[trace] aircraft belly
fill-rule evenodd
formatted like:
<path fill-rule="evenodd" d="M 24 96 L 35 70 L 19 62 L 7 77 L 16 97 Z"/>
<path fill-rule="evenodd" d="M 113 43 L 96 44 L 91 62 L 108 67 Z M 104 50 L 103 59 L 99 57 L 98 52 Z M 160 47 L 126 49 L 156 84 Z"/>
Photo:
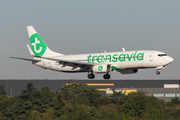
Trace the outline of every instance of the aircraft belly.
<path fill-rule="evenodd" d="M 131 69 L 142 68 L 146 68 L 147 66 L 147 64 L 143 61 L 129 61 L 125 62 L 122 62 L 114 64 L 114 66 L 118 67 L 120 69 L 128 69 L 133 68 Z"/>
<path fill-rule="evenodd" d="M 48 61 L 44 62 L 37 62 L 33 64 L 40 67 L 41 67 L 45 69 L 48 69 L 58 71 L 82 71 L 80 67 L 76 67 L 66 66 L 61 65 L 63 64 L 58 64 L 51 62 L 46 62 Z"/>
<path fill-rule="evenodd" d="M 82 68 L 78 67 L 74 68 L 69 66 L 63 66 L 65 67 L 61 66 L 59 68 L 60 71 L 78 71 Z"/>

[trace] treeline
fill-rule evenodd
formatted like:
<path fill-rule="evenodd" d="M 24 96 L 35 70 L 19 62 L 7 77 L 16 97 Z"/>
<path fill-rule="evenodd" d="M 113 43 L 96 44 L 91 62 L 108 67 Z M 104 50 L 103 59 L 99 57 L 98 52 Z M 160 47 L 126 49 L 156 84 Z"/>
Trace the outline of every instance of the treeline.
<path fill-rule="evenodd" d="M 92 87 L 88 86 L 83 83 L 74 83 L 59 89 L 54 93 L 47 85 L 40 90 L 36 89 L 31 81 L 26 85 L 26 89 L 22 91 L 20 95 L 11 96 L 6 98 L 6 91 L 4 90 L 4 86 L 0 85 L 0 119 L 3 120 L 142 120 L 147 119 L 152 120 L 156 119 L 160 120 L 165 119 L 171 120 L 176 119 L 180 119 L 180 101 L 178 98 L 174 98 L 171 102 L 165 102 L 154 97 L 150 96 L 146 96 L 144 92 L 135 92 L 125 95 L 121 92 L 116 92 L 113 90 L 114 94 L 110 96 L 102 96 L 100 91 L 97 90 L 96 87 Z"/>

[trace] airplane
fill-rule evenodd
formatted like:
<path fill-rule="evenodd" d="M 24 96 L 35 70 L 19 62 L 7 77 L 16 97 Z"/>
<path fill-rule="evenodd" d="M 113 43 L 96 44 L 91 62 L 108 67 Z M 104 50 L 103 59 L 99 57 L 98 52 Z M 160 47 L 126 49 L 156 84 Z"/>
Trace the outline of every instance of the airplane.
<path fill-rule="evenodd" d="M 169 56 L 168 56 L 163 52 L 152 50 L 143 50 L 127 51 L 123 48 L 122 47 L 122 51 L 116 52 L 107 52 L 105 51 L 101 53 L 78 54 L 72 55 L 66 55 L 52 51 L 48 47 L 45 43 L 40 37 L 33 27 L 34 26 L 27 26 L 27 29 L 31 45 L 31 47 L 27 44 L 28 49 L 30 53 L 34 58 L 32 59 L 16 57 L 9 57 L 12 58 L 24 60 L 31 61 L 33 65 L 39 66 L 40 67 L 46 69 L 62 72 L 76 73 L 77 72 L 87 72 L 88 74 L 87 78 L 92 79 L 96 78 L 95 77 L 94 73 L 98 74 L 99 73 L 104 74 L 103 77 L 105 79 L 110 79 L 110 76 L 111 77 L 109 73 L 112 71 L 116 71 L 121 73 L 122 74 L 130 74 L 137 73 L 139 68 L 140 69 L 156 68 L 156 74 L 159 75 L 160 73 L 159 69 L 164 69 L 167 65 L 173 62 L 173 58 Z"/>

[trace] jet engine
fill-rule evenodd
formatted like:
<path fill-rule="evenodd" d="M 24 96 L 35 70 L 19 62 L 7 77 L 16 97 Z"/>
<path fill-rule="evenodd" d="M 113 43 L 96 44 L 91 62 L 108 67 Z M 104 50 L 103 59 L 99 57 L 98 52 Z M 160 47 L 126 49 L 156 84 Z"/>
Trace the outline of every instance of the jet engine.
<path fill-rule="evenodd" d="M 105 64 L 95 64 L 92 69 L 94 73 L 109 73 L 111 69 L 111 65 Z"/>

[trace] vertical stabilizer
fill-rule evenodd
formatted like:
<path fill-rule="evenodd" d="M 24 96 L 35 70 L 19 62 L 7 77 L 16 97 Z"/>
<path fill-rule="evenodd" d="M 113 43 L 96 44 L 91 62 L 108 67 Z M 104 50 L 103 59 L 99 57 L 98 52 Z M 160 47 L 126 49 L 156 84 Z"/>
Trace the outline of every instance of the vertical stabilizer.
<path fill-rule="evenodd" d="M 47 46 L 37 33 L 33 27 L 34 26 L 27 26 L 27 29 L 31 45 L 33 53 L 38 56 L 49 57 L 51 56 L 55 56 L 64 55 L 56 52 L 54 52 L 47 47 Z"/>
<path fill-rule="evenodd" d="M 31 56 L 35 56 L 35 55 L 31 49 L 27 43 L 27 45 L 28 49 Z"/>

